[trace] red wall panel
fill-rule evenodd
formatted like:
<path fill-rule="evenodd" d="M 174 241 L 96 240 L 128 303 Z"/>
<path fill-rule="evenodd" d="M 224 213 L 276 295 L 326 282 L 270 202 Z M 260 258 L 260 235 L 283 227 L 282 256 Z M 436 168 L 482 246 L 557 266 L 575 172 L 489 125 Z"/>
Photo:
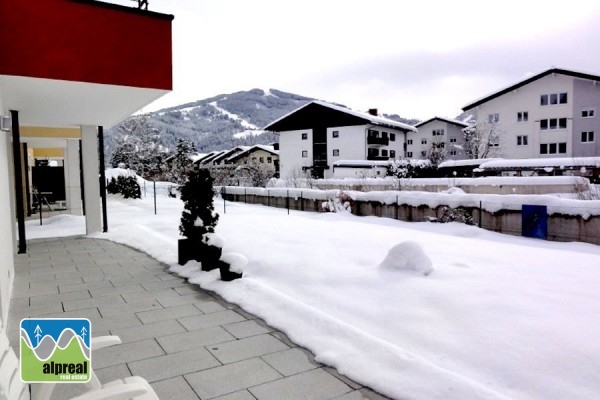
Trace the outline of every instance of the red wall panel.
<path fill-rule="evenodd" d="M 172 41 L 171 30 L 172 16 L 153 13 L 90 1 L 64 0 L 0 0 L 0 74 L 87 82 L 172 90 Z"/>

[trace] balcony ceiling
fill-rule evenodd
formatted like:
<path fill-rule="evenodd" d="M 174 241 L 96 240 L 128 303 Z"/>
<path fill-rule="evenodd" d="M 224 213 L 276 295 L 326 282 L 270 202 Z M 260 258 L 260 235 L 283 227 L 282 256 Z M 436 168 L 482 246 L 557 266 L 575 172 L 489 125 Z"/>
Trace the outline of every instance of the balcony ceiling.
<path fill-rule="evenodd" d="M 85 125 L 111 127 L 152 102 L 169 92 L 168 90 L 110 85 L 5 75 L 0 75 L 0 103 L 3 107 L 2 111 L 3 115 L 7 115 L 10 109 L 19 111 L 20 124 L 24 126 L 60 126 L 65 127 Z"/>

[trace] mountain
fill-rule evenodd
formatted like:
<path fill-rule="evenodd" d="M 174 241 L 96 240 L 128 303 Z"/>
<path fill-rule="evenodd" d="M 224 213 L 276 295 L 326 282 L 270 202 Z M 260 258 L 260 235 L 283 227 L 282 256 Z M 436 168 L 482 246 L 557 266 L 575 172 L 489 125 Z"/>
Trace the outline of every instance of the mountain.
<path fill-rule="evenodd" d="M 209 98 L 164 109 L 146 114 L 150 126 L 157 129 L 160 135 L 159 144 L 174 152 L 178 138 L 187 139 L 195 143 L 197 150 L 202 153 L 230 148 L 240 145 L 267 144 L 278 141 L 277 135 L 260 129 L 280 117 L 313 100 L 312 98 L 273 89 L 265 90 L 252 88 L 252 90 L 220 95 Z M 107 163 L 116 145 L 116 139 L 119 134 L 118 125 L 105 131 L 105 156 Z M 412 125 L 419 120 L 408 120 L 396 115 L 383 115 L 389 118 Z M 138 118 L 141 116 L 134 116 L 130 118 Z"/>

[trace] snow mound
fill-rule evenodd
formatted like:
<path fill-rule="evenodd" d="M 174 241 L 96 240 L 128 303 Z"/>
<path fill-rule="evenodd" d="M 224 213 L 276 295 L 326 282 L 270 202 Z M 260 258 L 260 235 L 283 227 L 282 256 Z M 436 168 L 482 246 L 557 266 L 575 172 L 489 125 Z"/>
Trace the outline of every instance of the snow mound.
<path fill-rule="evenodd" d="M 243 273 L 244 269 L 248 263 L 248 259 L 242 254 L 233 252 L 229 252 L 222 255 L 220 259 L 221 261 L 225 262 L 230 265 L 230 271 L 235 272 L 241 274 Z"/>
<path fill-rule="evenodd" d="M 218 247 L 222 248 L 224 246 L 225 242 L 222 236 L 219 235 L 215 233 L 209 233 L 207 234 L 206 235 L 206 240 L 207 244 Z"/>
<path fill-rule="evenodd" d="M 411 241 L 405 241 L 394 246 L 389 250 L 387 255 L 384 260 L 383 260 L 378 267 L 391 270 L 402 270 L 415 271 L 421 273 L 426 276 L 433 272 L 432 262 L 418 243 Z"/>
<path fill-rule="evenodd" d="M 441 191 L 441 193 L 452 194 L 465 194 L 466 192 L 460 188 L 456 187 L 451 187 L 446 190 Z"/>

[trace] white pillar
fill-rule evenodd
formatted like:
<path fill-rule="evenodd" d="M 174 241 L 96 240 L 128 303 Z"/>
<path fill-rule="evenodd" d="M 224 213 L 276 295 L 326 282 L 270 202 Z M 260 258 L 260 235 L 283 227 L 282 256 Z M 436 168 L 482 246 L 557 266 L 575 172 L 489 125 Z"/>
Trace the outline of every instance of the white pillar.
<path fill-rule="evenodd" d="M 0 262 L 0 332 L 5 330 L 8 319 L 8 313 L 10 302 L 14 277 L 14 256 L 16 248 L 16 239 L 14 234 L 16 223 L 15 225 L 14 203 L 11 197 L 14 192 L 11 186 L 13 185 L 10 175 L 13 169 L 10 163 L 11 143 L 10 136 L 10 132 L 0 131 L 0 254 L 2 254 L 2 262 Z"/>
<path fill-rule="evenodd" d="M 99 184 L 99 162 L 98 151 L 97 126 L 81 126 L 82 146 L 83 179 L 84 187 L 84 196 L 86 216 L 86 234 L 102 232 L 101 204 Z"/>
<path fill-rule="evenodd" d="M 79 140 L 67 140 L 64 157 L 65 190 L 66 198 L 66 206 L 71 215 L 83 215 L 81 196 L 80 177 L 79 148 Z"/>

